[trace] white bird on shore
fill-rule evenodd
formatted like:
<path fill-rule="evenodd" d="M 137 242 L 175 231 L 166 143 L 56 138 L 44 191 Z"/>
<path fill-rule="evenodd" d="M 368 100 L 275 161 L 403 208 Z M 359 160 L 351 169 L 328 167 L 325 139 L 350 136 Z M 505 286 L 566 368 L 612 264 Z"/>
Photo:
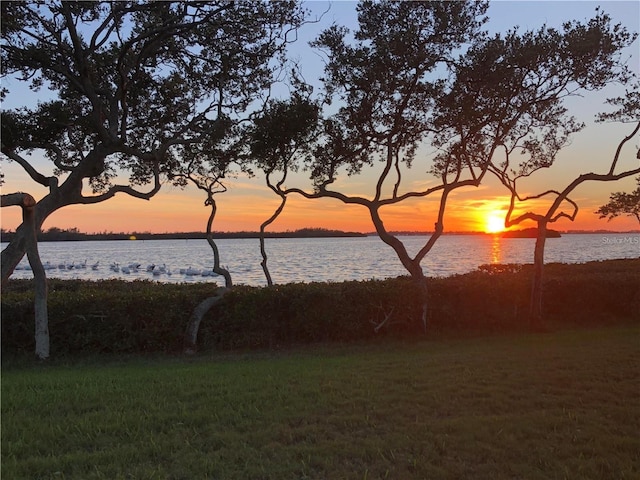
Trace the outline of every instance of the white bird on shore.
<path fill-rule="evenodd" d="M 99 266 L 99 261 L 98 261 L 91 266 L 92 270 L 97 270 Z"/>
<path fill-rule="evenodd" d="M 191 268 L 192 267 L 188 267 L 185 273 L 187 276 L 191 276 L 200 275 L 200 270 Z"/>
<path fill-rule="evenodd" d="M 155 268 L 155 264 L 151 264 L 147 266 L 146 269 L 147 272 L 152 272 Z"/>

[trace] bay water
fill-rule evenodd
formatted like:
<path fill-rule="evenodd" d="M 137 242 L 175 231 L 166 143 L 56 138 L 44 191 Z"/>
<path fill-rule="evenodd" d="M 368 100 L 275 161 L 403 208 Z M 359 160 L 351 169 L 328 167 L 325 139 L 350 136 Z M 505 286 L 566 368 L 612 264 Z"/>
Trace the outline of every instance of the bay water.
<path fill-rule="evenodd" d="M 206 240 L 106 240 L 92 241 L 40 242 L 39 249 L 42 261 L 47 267 L 47 276 L 51 278 L 99 280 L 113 278 L 129 280 L 144 279 L 162 282 L 213 282 L 224 284 L 221 277 L 208 275 L 213 265 L 212 251 Z M 376 236 L 338 238 L 275 238 L 266 240 L 269 270 L 275 283 L 308 282 L 335 282 L 351 280 L 383 279 L 407 274 L 394 252 Z M 421 263 L 426 276 L 447 276 L 469 272 L 484 264 L 532 263 L 535 240 L 530 238 L 505 238 L 489 235 L 443 235 Z M 547 239 L 545 254 L 545 262 L 580 263 L 596 260 L 640 257 L 640 233 L 594 233 L 590 234 L 565 234 L 560 238 Z M 234 283 L 258 286 L 267 285 L 260 263 L 259 239 L 217 239 L 217 243 L 221 256 L 221 264 L 230 270 Z M 412 256 L 424 245 L 427 236 L 399 236 Z M 33 278 L 25 256 L 11 278 Z"/>

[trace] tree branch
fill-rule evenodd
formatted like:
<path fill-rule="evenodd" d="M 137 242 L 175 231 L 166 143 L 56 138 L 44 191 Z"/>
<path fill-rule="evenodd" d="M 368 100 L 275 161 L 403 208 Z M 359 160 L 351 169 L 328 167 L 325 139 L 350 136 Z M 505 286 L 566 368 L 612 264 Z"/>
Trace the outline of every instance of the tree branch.
<path fill-rule="evenodd" d="M 15 192 L 17 193 L 5 194 L 1 195 L 0 200 L 0 207 L 15 206 L 19 206 L 23 208 L 30 208 L 35 206 L 36 204 L 34 197 L 27 193 L 21 192 Z"/>
<path fill-rule="evenodd" d="M 154 186 L 149 192 L 143 192 L 136 190 L 132 187 L 127 185 L 116 185 L 112 187 L 106 192 L 100 195 L 92 196 L 81 196 L 77 204 L 92 204 L 99 203 L 114 197 L 118 193 L 124 193 L 136 198 L 145 200 L 149 200 L 161 189 L 161 184 L 158 164 L 157 161 L 154 165 Z"/>
<path fill-rule="evenodd" d="M 617 148 L 612 162 L 611 167 L 608 173 L 611 176 L 615 170 L 621 151 L 624 145 L 634 137 L 640 130 L 640 122 L 638 122 L 632 132 L 620 142 Z M 640 160 L 640 149 L 637 155 Z"/>
<path fill-rule="evenodd" d="M 47 177 L 42 174 L 35 169 L 28 160 L 27 160 L 15 152 L 11 150 L 5 150 L 3 149 L 2 153 L 12 160 L 19 164 L 35 182 L 49 188 L 51 181 L 51 177 Z"/>

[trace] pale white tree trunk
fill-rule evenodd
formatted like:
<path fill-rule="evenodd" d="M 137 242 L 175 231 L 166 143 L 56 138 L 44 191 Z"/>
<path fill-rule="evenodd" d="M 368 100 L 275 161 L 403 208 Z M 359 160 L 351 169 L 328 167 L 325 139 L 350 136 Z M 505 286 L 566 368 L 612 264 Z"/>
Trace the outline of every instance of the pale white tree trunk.
<path fill-rule="evenodd" d="M 538 222 L 537 235 L 534 252 L 534 272 L 532 281 L 530 305 L 529 317 L 530 327 L 531 331 L 538 331 L 542 329 L 543 319 L 542 309 L 543 305 L 543 284 L 544 262 L 544 254 L 547 232 L 547 228 L 546 221 L 542 220 Z"/>
<path fill-rule="evenodd" d="M 48 293 L 46 274 L 39 255 L 37 243 L 37 231 L 35 219 L 35 200 L 31 195 L 24 193 L 13 193 L 15 194 L 2 195 L 1 206 L 21 206 L 23 213 L 23 224 L 26 228 L 26 253 L 34 275 L 35 291 L 34 309 L 35 313 L 35 354 L 38 359 L 45 360 L 49 358 L 50 352 L 50 346 L 47 303 Z"/>

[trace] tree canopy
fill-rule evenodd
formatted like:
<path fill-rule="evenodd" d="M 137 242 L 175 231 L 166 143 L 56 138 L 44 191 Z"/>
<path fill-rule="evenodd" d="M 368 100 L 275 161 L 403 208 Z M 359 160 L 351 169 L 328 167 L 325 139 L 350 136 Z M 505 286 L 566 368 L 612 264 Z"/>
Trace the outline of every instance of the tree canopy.
<path fill-rule="evenodd" d="M 503 34 L 489 35 L 485 30 L 487 2 L 424 2 L 364 1 L 357 5 L 359 27 L 350 38 L 348 29 L 335 25 L 324 31 L 312 45 L 325 52 L 324 102 L 338 112 L 326 116 L 312 158 L 307 165 L 316 190 L 312 192 L 290 187 L 286 193 L 297 193 L 309 198 L 332 198 L 367 208 L 380 238 L 394 248 L 407 271 L 421 277 L 419 263 L 442 232 L 447 199 L 454 189 L 479 185 L 488 171 L 502 178 L 525 175 L 551 164 L 571 135 L 584 127 L 567 110 L 563 100 L 588 90 L 597 90 L 615 81 L 628 82 L 631 74 L 619 55 L 636 37 L 619 25 L 613 25 L 609 16 L 599 10 L 588 22 L 568 21 L 559 29 L 544 26 L 536 31 L 511 30 Z M 433 235 L 413 258 L 398 240 L 386 230 L 381 210 L 409 199 L 424 198 L 431 195 L 439 196 L 440 206 Z M 369 196 L 355 195 L 334 188 L 338 175 L 356 175 L 366 167 L 377 168 L 378 176 Z M 424 218 L 416 218 L 416 224 L 424 222 Z"/>
<path fill-rule="evenodd" d="M 49 214 L 66 205 L 102 202 L 120 192 L 147 200 L 156 194 L 165 180 L 183 184 L 185 178 L 175 173 L 184 172 L 185 150 L 203 150 L 203 143 L 224 149 L 226 139 L 233 134 L 233 124 L 272 83 L 282 64 L 289 31 L 299 26 L 304 18 L 304 10 L 294 2 L 234 2 L 220 0 L 203 2 L 2 2 L 2 74 L 28 83 L 34 92 L 45 88 L 51 98 L 36 105 L 2 111 L 2 155 L 21 165 L 35 182 L 48 188 L 50 193 L 38 202 L 36 215 L 38 228 Z M 3 252 L 2 272 L 4 279 L 24 254 L 23 242 L 19 240 Z M 48 177 L 38 171 L 30 156 L 36 149 L 55 165 L 55 176 Z M 87 195 L 83 189 L 85 179 L 93 192 Z M 125 183 L 118 183 L 124 175 L 129 175 Z"/>
<path fill-rule="evenodd" d="M 357 4 L 358 28 L 352 35 L 347 28 L 335 25 L 323 31 L 312 44 L 326 54 L 323 103 L 327 108 L 306 165 L 313 183 L 313 191 L 292 187 L 280 191 L 284 204 L 287 194 L 299 194 L 309 199 L 330 198 L 366 208 L 379 237 L 393 249 L 401 263 L 420 285 L 424 300 L 422 319 L 426 329 L 427 299 L 426 277 L 420 264 L 443 232 L 447 203 L 452 192 L 463 187 L 478 187 L 488 172 L 495 174 L 512 192 L 515 187 L 510 182 L 553 164 L 558 152 L 583 125 L 567 112 L 564 99 L 617 82 L 628 82 L 632 75 L 619 54 L 636 38 L 620 25 L 612 25 L 610 17 L 599 10 L 588 22 L 569 21 L 557 29 L 544 26 L 536 31 L 520 31 L 517 27 L 503 34 L 489 35 L 484 28 L 488 2 L 427 2 L 365 1 Z M 410 254 L 401 240 L 386 229 L 382 210 L 409 200 L 430 197 L 438 198 L 439 206 L 432 234 L 416 254 Z M 369 184 L 369 194 L 352 194 L 335 181 L 342 175 L 357 175 L 365 169 L 376 171 L 377 179 Z M 425 222 L 425 218 L 416 217 L 416 225 Z"/>
<path fill-rule="evenodd" d="M 640 176 L 636 180 L 638 187 L 630 193 L 622 192 L 615 192 L 611 194 L 609 202 L 598 209 L 595 213 L 599 215 L 601 219 L 606 218 L 610 221 L 612 219 L 622 215 L 627 215 L 635 217 L 640 224 Z"/>

